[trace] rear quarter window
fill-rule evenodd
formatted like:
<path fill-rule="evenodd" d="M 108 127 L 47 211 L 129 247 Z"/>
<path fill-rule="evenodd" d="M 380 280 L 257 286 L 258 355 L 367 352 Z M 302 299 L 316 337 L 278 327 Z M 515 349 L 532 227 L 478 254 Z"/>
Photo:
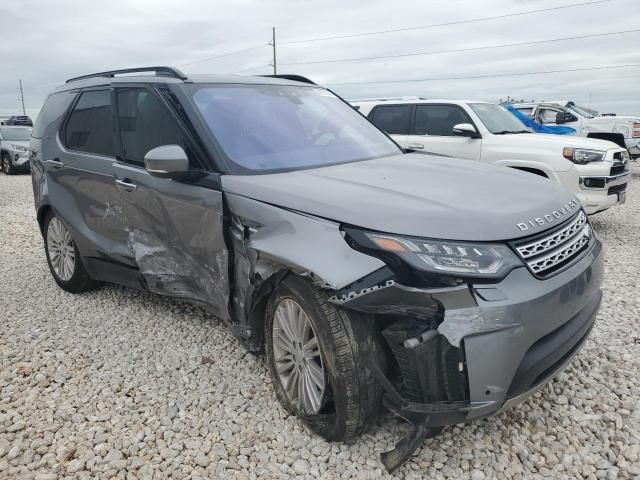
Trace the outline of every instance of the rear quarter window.
<path fill-rule="evenodd" d="M 44 138 L 46 128 L 51 124 L 60 120 L 64 115 L 69 107 L 75 96 L 75 94 L 70 92 L 61 92 L 59 93 L 51 94 L 47 99 L 36 120 L 32 133 L 32 137 L 40 139 Z"/>
<path fill-rule="evenodd" d="M 65 126 L 65 145 L 71 150 L 107 156 L 114 156 L 113 135 L 113 119 L 111 105 L 111 94 L 109 90 L 84 91 L 73 108 Z"/>

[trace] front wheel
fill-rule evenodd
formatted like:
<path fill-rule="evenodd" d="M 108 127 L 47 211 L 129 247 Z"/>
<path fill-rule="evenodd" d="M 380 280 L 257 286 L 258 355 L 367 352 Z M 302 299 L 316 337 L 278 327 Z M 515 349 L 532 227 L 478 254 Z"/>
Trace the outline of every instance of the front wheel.
<path fill-rule="evenodd" d="M 46 258 L 52 275 L 57 284 L 64 290 L 74 294 L 93 289 L 100 284 L 89 277 L 80 258 L 79 252 L 70 232 L 65 225 L 51 210 L 45 219 L 44 226 L 44 238 Z"/>
<path fill-rule="evenodd" d="M 14 173 L 14 169 L 9 155 L 8 153 L 3 153 L 1 159 L 0 157 L 1 166 L 2 164 L 2 169 L 6 175 L 11 175 Z"/>
<path fill-rule="evenodd" d="M 284 280 L 274 292 L 266 308 L 265 331 L 266 355 L 276 396 L 281 404 L 290 414 L 298 416 L 315 432 L 328 440 L 337 441 L 349 440 L 360 434 L 379 413 L 381 405 L 382 390 L 365 366 L 374 361 L 384 370 L 385 354 L 373 320 L 363 315 L 340 309 L 328 301 L 328 296 L 324 291 L 302 278 L 291 276 Z"/>

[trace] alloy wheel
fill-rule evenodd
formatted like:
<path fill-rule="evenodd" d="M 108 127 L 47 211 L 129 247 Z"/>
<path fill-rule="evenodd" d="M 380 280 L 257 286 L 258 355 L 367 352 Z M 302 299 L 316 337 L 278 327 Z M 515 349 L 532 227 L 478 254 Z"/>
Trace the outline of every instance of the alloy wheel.
<path fill-rule="evenodd" d="M 73 240 L 68 230 L 57 217 L 53 217 L 49 223 L 47 231 L 47 248 L 50 262 L 55 273 L 63 281 L 68 281 L 72 278 L 75 268 L 75 252 Z"/>
<path fill-rule="evenodd" d="M 319 346 L 317 336 L 308 315 L 298 303 L 291 299 L 283 299 L 278 304 L 275 311 L 272 331 L 274 358 L 277 373 L 281 384 L 289 400 L 300 411 L 307 414 L 317 414 L 323 406 L 327 391 L 327 379 Z"/>

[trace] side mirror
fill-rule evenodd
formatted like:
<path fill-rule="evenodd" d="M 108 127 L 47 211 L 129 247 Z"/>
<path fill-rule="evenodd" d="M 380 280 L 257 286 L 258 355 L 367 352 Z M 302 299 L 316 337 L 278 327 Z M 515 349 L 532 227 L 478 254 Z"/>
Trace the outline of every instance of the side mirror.
<path fill-rule="evenodd" d="M 472 138 L 479 138 L 479 135 L 477 131 L 474 126 L 468 123 L 461 123 L 463 124 L 458 124 L 453 127 L 452 131 L 455 136 L 460 136 Z"/>
<path fill-rule="evenodd" d="M 556 114 L 556 121 L 555 123 L 559 125 L 562 124 L 570 122 L 577 121 L 577 119 L 573 114 L 569 112 L 565 112 L 561 111 Z"/>
<path fill-rule="evenodd" d="M 189 161 L 186 153 L 183 148 L 177 145 L 165 145 L 154 148 L 145 154 L 144 161 L 146 170 L 152 175 L 161 178 L 174 178 L 189 171 Z"/>

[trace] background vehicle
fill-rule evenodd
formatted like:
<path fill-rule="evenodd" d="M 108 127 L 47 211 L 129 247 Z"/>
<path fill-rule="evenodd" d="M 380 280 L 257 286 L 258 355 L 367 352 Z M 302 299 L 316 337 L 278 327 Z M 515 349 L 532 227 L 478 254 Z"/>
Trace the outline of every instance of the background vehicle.
<path fill-rule="evenodd" d="M 490 415 L 516 403 L 547 383 L 576 353 L 587 338 L 601 301 L 602 248 L 574 197 L 559 185 L 529 174 L 464 160 L 452 170 L 450 159 L 407 154 L 339 97 L 301 77 L 189 77 L 167 66 L 96 74 L 71 80 L 48 96 L 32 134 L 34 198 L 49 268 L 59 287 L 74 293 L 94 288 L 104 280 L 199 302 L 221 317 L 250 350 L 265 350 L 277 398 L 287 411 L 300 417 L 312 430 L 330 440 L 348 440 L 365 430 L 380 411 L 382 397 L 387 407 L 416 426 L 411 438 L 382 459 L 391 471 L 408 458 L 426 435 L 436 434 L 442 426 Z M 157 75 L 131 76 L 152 71 Z"/>
<path fill-rule="evenodd" d="M 0 169 L 9 175 L 22 171 L 28 172 L 30 168 L 29 160 L 30 158 L 29 149 L 30 139 L 32 128 L 28 127 L 0 126 Z"/>
<path fill-rule="evenodd" d="M 4 120 L 4 125 L 15 126 L 33 126 L 32 120 L 29 116 L 23 115 L 13 115 Z"/>
<path fill-rule="evenodd" d="M 629 154 L 625 149 L 607 141 L 592 139 L 531 133 L 522 123 L 500 106 L 485 102 L 450 100 L 379 100 L 381 101 L 352 102 L 367 117 L 380 128 L 388 133 L 404 148 L 497 164 L 525 171 L 551 179 L 561 184 L 575 195 L 589 214 L 605 210 L 614 205 L 624 203 L 629 175 L 628 166 Z"/>
<path fill-rule="evenodd" d="M 524 113 L 534 120 L 545 125 L 560 125 L 572 127 L 576 130 L 576 135 L 580 136 L 610 140 L 619 145 L 627 148 L 634 159 L 640 156 L 640 117 L 626 116 L 599 116 L 597 112 L 577 105 L 573 102 L 564 102 L 538 102 L 518 103 L 512 104 L 515 108 Z"/>

